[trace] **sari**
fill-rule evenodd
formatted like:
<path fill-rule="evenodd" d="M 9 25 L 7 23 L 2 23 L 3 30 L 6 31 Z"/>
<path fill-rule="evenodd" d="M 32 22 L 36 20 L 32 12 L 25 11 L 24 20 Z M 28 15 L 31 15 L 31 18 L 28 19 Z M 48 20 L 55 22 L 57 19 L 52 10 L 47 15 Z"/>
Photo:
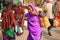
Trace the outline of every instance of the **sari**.
<path fill-rule="evenodd" d="M 23 28 L 24 24 L 23 26 L 24 22 L 24 8 L 21 8 L 17 7 L 16 10 L 16 15 L 19 20 L 19 26 Z M 16 18 L 16 20 L 17 20 L 17 19 Z"/>
<path fill-rule="evenodd" d="M 16 26 L 16 33 L 17 31 L 17 29 L 18 27 L 22 29 L 22 33 L 17 33 L 17 34 L 21 35 L 19 34 L 23 34 L 24 28 L 23 30 L 24 24 L 24 8 L 22 7 L 22 3 L 19 8 L 18 6 L 15 11 L 16 13 L 15 14 L 16 16 L 15 17 L 17 25 Z M 20 3 L 21 3 L 21 2 L 20 1 Z"/>
<path fill-rule="evenodd" d="M 35 16 L 28 12 L 26 16 L 27 16 L 28 29 L 29 32 L 27 40 L 41 40 L 42 33 L 42 29 L 40 27 L 38 17 L 39 16 Z M 32 4 L 28 5 L 31 6 L 34 11 L 36 11 L 36 9 L 34 5 Z M 38 15 L 38 13 L 36 14 Z"/>
<path fill-rule="evenodd" d="M 6 34 L 8 30 L 9 32 L 9 29 L 12 29 L 13 25 L 14 23 L 15 25 L 15 21 L 14 16 L 12 11 L 6 11 L 8 12 L 3 12 L 1 17 L 3 18 L 2 21 L 2 30 L 3 28 L 2 32 L 3 36 L 3 40 L 15 40 L 15 34 L 14 37 L 10 37 Z M 9 26 L 6 25 L 11 25 L 11 27 Z M 10 18 L 7 17 L 9 16 Z M 12 31 L 14 34 L 13 30 Z M 9 15 L 8 14 L 9 12 Z M 7 24 L 8 23 L 10 24 Z M 6 31 L 5 32 L 5 30 L 6 30 Z"/>

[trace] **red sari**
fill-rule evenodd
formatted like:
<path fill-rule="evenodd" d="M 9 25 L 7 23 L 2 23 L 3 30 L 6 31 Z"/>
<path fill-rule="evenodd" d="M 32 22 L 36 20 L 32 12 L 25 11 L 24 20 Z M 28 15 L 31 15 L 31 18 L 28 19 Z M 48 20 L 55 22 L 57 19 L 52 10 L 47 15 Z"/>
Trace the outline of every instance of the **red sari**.
<path fill-rule="evenodd" d="M 5 29 L 6 29 L 6 23 L 10 23 L 9 24 L 11 27 L 11 29 L 14 23 L 15 25 L 15 21 L 14 16 L 12 11 L 7 11 L 9 12 L 4 12 L 2 14 L 2 28 Z M 7 13 L 9 13 L 10 19 L 8 19 L 7 15 L 9 14 Z"/>
<path fill-rule="evenodd" d="M 19 23 L 18 23 L 21 28 L 23 29 L 24 25 L 24 8 L 22 6 L 21 8 L 17 7 L 16 9 L 16 13 L 18 17 L 19 21 Z"/>
<path fill-rule="evenodd" d="M 6 33 L 8 30 L 7 29 L 7 28 L 12 29 L 13 25 L 14 23 L 15 25 L 15 21 L 14 16 L 12 11 L 10 10 L 11 11 L 3 12 L 2 15 L 2 29 L 5 30 L 7 30 Z M 3 36 L 3 40 L 15 40 L 15 36 L 12 38 L 11 38 L 5 33 L 3 32 L 5 31 L 2 31 Z M 7 22 L 10 26 L 7 27 L 6 23 L 7 25 Z M 9 12 L 9 16 L 8 14 Z M 9 17 L 9 18 L 8 19 L 8 17 Z"/>

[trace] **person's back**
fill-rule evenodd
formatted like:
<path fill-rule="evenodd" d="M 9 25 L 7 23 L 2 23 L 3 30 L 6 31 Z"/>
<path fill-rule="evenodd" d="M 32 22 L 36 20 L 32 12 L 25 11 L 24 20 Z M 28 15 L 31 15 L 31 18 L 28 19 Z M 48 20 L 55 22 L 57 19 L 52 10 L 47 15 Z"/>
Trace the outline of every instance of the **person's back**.
<path fill-rule="evenodd" d="M 53 19 L 54 17 L 53 13 L 52 12 L 52 7 L 53 7 L 52 3 L 46 3 L 45 8 L 46 6 L 47 13 L 46 13 L 49 19 Z"/>
<path fill-rule="evenodd" d="M 46 13 L 48 17 L 50 24 L 51 24 L 48 28 L 48 35 L 51 36 L 51 34 L 50 30 L 52 29 L 53 25 L 53 21 L 54 17 L 52 9 L 53 8 L 53 4 L 52 3 L 51 4 L 52 0 L 47 0 L 47 2 L 45 6 L 45 8 L 47 11 L 47 13 Z"/>

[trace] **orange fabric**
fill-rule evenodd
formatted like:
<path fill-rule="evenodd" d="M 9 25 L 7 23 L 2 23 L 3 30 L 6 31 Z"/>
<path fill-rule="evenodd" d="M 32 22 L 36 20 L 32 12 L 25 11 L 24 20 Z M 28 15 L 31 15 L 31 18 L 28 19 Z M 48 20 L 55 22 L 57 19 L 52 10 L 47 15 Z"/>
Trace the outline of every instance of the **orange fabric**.
<path fill-rule="evenodd" d="M 45 18 L 40 18 L 40 24 L 43 28 L 44 27 L 48 28 L 50 25 L 50 23 L 47 16 L 43 17 Z"/>
<path fill-rule="evenodd" d="M 56 14 L 55 18 L 58 22 L 58 26 L 60 26 L 60 14 Z"/>
<path fill-rule="evenodd" d="M 54 21 L 54 25 L 55 27 L 59 26 L 58 20 L 55 19 Z"/>
<path fill-rule="evenodd" d="M 15 20 L 14 16 L 13 11 L 8 11 L 8 13 L 9 13 L 11 18 L 11 22 L 10 25 L 13 26 L 11 25 L 15 24 Z"/>

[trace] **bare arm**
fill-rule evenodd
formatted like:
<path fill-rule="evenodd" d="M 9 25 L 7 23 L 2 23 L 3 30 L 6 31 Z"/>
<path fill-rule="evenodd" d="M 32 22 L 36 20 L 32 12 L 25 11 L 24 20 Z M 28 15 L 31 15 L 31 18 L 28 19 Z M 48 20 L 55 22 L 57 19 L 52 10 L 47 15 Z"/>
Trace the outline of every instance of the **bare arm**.
<path fill-rule="evenodd" d="M 37 16 L 37 12 L 34 11 L 30 13 L 33 14 L 31 15 Z"/>

